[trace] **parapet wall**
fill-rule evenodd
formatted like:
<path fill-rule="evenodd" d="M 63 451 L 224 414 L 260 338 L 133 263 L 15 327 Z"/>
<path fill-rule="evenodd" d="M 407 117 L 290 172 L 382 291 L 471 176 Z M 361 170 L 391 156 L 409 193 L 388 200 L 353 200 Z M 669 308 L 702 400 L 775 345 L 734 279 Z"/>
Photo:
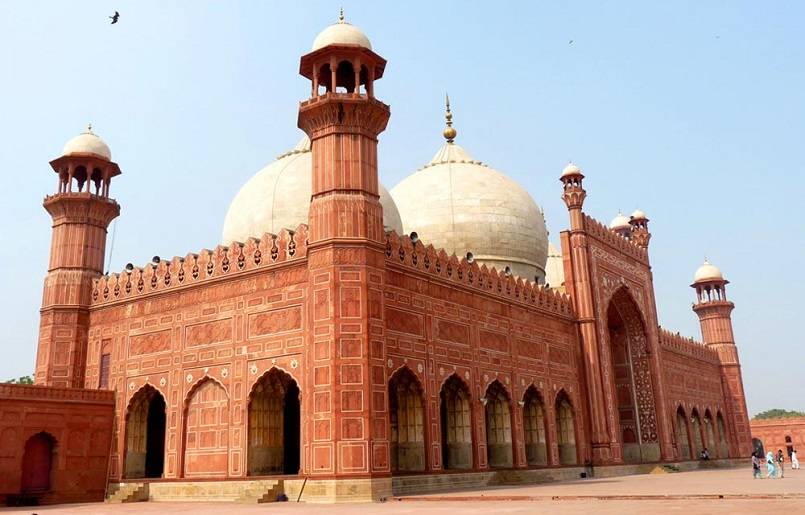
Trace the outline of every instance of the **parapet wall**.
<path fill-rule="evenodd" d="M 606 225 L 586 214 L 583 214 L 584 218 L 584 228 L 590 236 L 606 244 L 610 247 L 616 249 L 648 266 L 648 255 L 647 250 L 637 246 L 633 242 L 609 229 Z"/>
<path fill-rule="evenodd" d="M 184 257 L 174 257 L 170 260 L 134 268 L 130 271 L 107 275 L 93 282 L 92 305 L 103 305 L 118 301 L 199 284 L 260 269 L 264 269 L 291 261 L 297 261 L 307 256 L 307 226 L 303 224 L 293 231 L 284 229 L 276 235 L 267 233 L 260 239 L 250 238 L 244 243 L 234 242 L 228 246 L 218 246 L 213 250 L 204 249 L 197 254 L 191 253 Z"/>
<path fill-rule="evenodd" d="M 717 352 L 709 348 L 702 343 L 691 338 L 685 337 L 660 327 L 659 330 L 659 338 L 661 349 L 690 357 L 694 359 L 718 365 L 719 361 Z"/>

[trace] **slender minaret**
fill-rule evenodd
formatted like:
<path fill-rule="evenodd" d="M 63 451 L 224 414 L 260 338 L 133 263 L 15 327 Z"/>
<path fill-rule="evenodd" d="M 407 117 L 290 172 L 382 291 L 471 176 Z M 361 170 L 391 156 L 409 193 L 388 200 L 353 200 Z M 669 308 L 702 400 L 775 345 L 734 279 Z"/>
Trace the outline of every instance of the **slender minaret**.
<path fill-rule="evenodd" d="M 90 128 L 67 143 L 61 156 L 50 163 L 58 177 L 57 192 L 45 198 L 43 205 L 53 219 L 50 259 L 44 286 L 35 376 L 36 384 L 64 387 L 83 387 L 85 371 L 92 283 L 103 271 L 108 224 L 121 212 L 118 203 L 108 196 L 111 178 L 121 173 L 117 164 L 112 162 L 109 148 Z"/>
<path fill-rule="evenodd" d="M 310 282 L 308 322 L 310 370 L 305 376 L 310 421 L 304 430 L 307 461 L 302 472 L 315 481 L 346 481 L 349 487 L 329 489 L 328 500 L 376 500 L 391 494 L 388 434 L 387 383 L 385 363 L 383 289 L 385 281 L 385 235 L 378 186 L 377 139 L 388 123 L 390 108 L 374 97 L 374 82 L 382 77 L 386 61 L 372 50 L 366 34 L 343 20 L 343 13 L 338 22 L 325 29 L 314 41 L 313 50 L 301 58 L 300 74 L 311 80 L 311 97 L 299 105 L 298 125 L 311 139 L 312 163 L 312 194 L 309 215 L 308 277 Z"/>
<path fill-rule="evenodd" d="M 732 436 L 730 440 L 730 457 L 743 457 L 751 454 L 751 436 L 742 379 L 741 368 L 732 328 L 731 315 L 734 305 L 726 296 L 726 286 L 728 282 L 717 267 L 705 260 L 704 264 L 696 271 L 692 287 L 696 290 L 697 300 L 693 307 L 700 320 L 703 344 L 717 351 L 719 357 L 722 387 L 727 404 L 726 409 L 729 425 L 728 431 Z"/>
<path fill-rule="evenodd" d="M 649 220 L 644 212 L 638 209 L 633 212 L 630 217 L 629 222 L 631 226 L 631 240 L 638 246 L 644 249 L 648 249 L 651 233 L 649 232 L 648 225 Z"/>

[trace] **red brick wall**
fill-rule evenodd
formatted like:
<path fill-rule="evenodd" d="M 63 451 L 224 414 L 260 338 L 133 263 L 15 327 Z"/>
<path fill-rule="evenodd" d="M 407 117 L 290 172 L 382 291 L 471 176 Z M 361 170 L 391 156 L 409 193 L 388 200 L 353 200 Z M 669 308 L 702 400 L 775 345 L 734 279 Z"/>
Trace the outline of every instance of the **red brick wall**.
<path fill-rule="evenodd" d="M 786 435 L 791 437 L 793 448 L 797 451 L 800 462 L 805 462 L 805 417 L 798 417 L 794 418 L 782 418 L 762 420 L 751 420 L 750 423 L 752 438 L 756 438 L 761 440 L 767 453 L 770 449 L 775 452 L 780 449 L 787 453 L 787 444 L 785 439 Z"/>
<path fill-rule="evenodd" d="M 109 454 L 114 416 L 114 392 L 106 391 L 0 384 L 0 504 L 6 496 L 20 494 L 24 453 L 27 440 L 44 431 L 55 441 L 50 479 L 51 490 L 42 496 L 41 503 L 102 501 L 105 493 Z"/>

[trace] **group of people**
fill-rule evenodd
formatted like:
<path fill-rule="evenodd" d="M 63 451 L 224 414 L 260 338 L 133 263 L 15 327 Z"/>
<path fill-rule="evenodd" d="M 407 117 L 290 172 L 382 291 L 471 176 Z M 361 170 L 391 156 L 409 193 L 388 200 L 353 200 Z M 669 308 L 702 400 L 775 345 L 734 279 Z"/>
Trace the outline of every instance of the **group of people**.
<path fill-rule="evenodd" d="M 765 463 L 767 471 L 766 478 L 784 478 L 784 453 L 780 448 L 776 455 L 771 451 L 767 452 L 765 459 Z M 754 478 L 763 478 L 761 470 L 761 466 L 763 458 L 761 451 L 757 450 L 752 453 L 753 475 Z M 790 448 L 789 455 L 792 469 L 798 470 L 800 467 L 796 451 Z"/>

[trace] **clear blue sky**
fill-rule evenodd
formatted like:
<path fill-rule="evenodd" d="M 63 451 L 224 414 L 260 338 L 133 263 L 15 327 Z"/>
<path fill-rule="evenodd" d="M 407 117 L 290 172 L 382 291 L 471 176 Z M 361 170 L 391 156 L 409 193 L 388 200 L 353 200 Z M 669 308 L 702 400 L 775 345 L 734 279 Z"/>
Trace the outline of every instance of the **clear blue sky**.
<path fill-rule="evenodd" d="M 568 158 L 577 162 L 587 174 L 587 212 L 604 221 L 638 207 L 651 217 L 651 256 L 661 325 L 699 338 L 698 320 L 690 309 L 694 295 L 688 284 L 705 254 L 726 273 L 735 307 L 734 322 L 751 413 L 773 407 L 805 409 L 805 354 L 801 328 L 805 242 L 801 193 L 805 186 L 805 44 L 802 34 L 805 4 L 798 2 L 343 2 L 348 20 L 364 29 L 389 64 L 376 94 L 392 106 L 392 119 L 380 145 L 381 178 L 389 188 L 428 161 L 442 142 L 444 92 L 451 93 L 459 142 L 473 154 L 520 181 L 544 209 L 554 244 L 568 221 L 557 178 Z M 297 142 L 296 110 L 310 88 L 298 74 L 298 61 L 319 31 L 337 19 L 339 2 L 172 2 L 160 1 L 46 2 L 0 1 L 0 169 L 2 173 L 0 236 L 0 379 L 31 373 L 34 363 L 41 292 L 49 251 L 50 219 L 41 206 L 43 196 L 54 191 L 57 179 L 48 165 L 68 139 L 82 131 L 88 121 L 108 143 L 124 174 L 113 181 L 111 193 L 122 205 L 110 269 L 120 271 L 126 262 L 145 263 L 154 255 L 174 256 L 218 244 L 225 212 L 236 191 L 251 175 Z M 107 18 L 117 8 L 121 23 L 111 27 Z"/>

